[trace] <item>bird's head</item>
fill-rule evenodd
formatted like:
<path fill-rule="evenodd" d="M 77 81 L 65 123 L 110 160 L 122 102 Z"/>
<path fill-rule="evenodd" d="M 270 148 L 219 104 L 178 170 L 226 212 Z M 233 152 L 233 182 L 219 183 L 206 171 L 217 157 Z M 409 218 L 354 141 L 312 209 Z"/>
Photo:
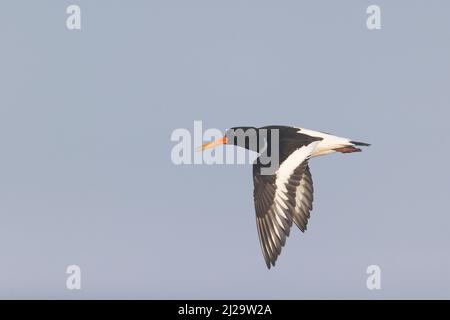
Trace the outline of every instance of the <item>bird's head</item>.
<path fill-rule="evenodd" d="M 207 143 L 202 145 L 200 149 L 201 151 L 221 145 L 227 144 L 239 146 L 247 149 L 256 151 L 258 144 L 258 128 L 252 127 L 234 127 L 227 129 L 223 137 L 213 141 Z"/>

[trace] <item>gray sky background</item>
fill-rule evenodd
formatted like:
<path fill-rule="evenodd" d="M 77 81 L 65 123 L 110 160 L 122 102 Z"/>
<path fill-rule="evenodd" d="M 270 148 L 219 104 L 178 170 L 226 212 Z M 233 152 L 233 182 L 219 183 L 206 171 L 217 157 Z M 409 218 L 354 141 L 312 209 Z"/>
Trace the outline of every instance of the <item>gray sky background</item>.
<path fill-rule="evenodd" d="M 7 1 L 2 1 L 0 13 L 0 220 L 0 298 L 450 298 L 449 138 L 450 96 L 450 1 L 195 1 Z M 173 166 L 170 157 L 172 131 L 177 128 L 192 129 L 194 120 L 203 120 L 204 127 L 225 128 L 240 125 L 285 124 L 320 130 L 373 144 L 361 154 L 335 155 L 313 159 L 310 164 L 315 186 L 314 209 L 305 235 L 294 227 L 275 268 L 267 271 L 260 250 L 254 216 L 251 166 Z M 366 27 L 366 7 L 372 3 L 382 6 L 382 30 L 369 32 Z M 82 31 L 66 30 L 66 7 L 74 2 L 82 7 Z M 65 269 L 72 263 L 82 268 L 82 291 L 67 291 Z M 382 290 L 370 292 L 366 287 L 366 268 L 373 263 L 382 268 Z"/>

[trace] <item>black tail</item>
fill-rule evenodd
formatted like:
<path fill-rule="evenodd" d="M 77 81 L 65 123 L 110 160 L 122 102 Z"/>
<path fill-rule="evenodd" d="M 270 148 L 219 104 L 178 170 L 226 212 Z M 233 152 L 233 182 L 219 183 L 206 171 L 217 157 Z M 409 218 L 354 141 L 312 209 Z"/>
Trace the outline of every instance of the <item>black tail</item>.
<path fill-rule="evenodd" d="M 370 146 L 370 144 L 362 142 L 352 141 L 349 142 L 351 143 L 358 146 Z"/>

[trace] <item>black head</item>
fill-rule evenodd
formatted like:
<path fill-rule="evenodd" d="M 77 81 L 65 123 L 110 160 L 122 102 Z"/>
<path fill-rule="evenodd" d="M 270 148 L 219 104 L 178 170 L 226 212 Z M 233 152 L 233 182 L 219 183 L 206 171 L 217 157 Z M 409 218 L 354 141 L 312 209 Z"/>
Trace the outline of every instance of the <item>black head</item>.
<path fill-rule="evenodd" d="M 269 145 L 271 145 L 273 139 L 277 139 L 277 141 L 286 134 L 290 134 L 297 131 L 294 128 L 285 126 L 267 126 L 259 128 L 248 126 L 238 126 L 227 129 L 224 137 L 203 145 L 201 150 L 203 150 L 220 145 L 225 144 L 235 145 L 252 151 L 261 152 L 260 148 L 265 148 Z"/>
<path fill-rule="evenodd" d="M 258 147 L 258 134 L 259 128 L 254 127 L 239 126 L 241 127 L 234 127 L 227 129 L 225 135 L 227 144 L 235 145 L 250 150 L 257 151 Z"/>

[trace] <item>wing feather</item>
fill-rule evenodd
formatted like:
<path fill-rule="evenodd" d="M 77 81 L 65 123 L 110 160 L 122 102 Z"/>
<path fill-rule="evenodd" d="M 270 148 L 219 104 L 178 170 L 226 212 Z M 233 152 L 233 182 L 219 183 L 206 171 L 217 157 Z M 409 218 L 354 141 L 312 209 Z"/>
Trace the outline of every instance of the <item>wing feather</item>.
<path fill-rule="evenodd" d="M 309 217 L 309 212 L 312 208 L 313 193 L 312 180 L 308 165 L 308 160 L 318 142 L 313 142 L 310 144 L 299 148 L 290 156 L 282 163 L 276 173 L 272 175 L 260 175 L 261 167 L 257 162 L 253 166 L 254 190 L 254 198 L 256 214 L 256 221 L 260 243 L 264 258 L 268 268 L 275 265 L 276 260 L 281 253 L 282 248 L 285 244 L 286 239 L 289 235 L 292 224 L 295 223 L 302 231 L 306 230 L 307 221 Z"/>

